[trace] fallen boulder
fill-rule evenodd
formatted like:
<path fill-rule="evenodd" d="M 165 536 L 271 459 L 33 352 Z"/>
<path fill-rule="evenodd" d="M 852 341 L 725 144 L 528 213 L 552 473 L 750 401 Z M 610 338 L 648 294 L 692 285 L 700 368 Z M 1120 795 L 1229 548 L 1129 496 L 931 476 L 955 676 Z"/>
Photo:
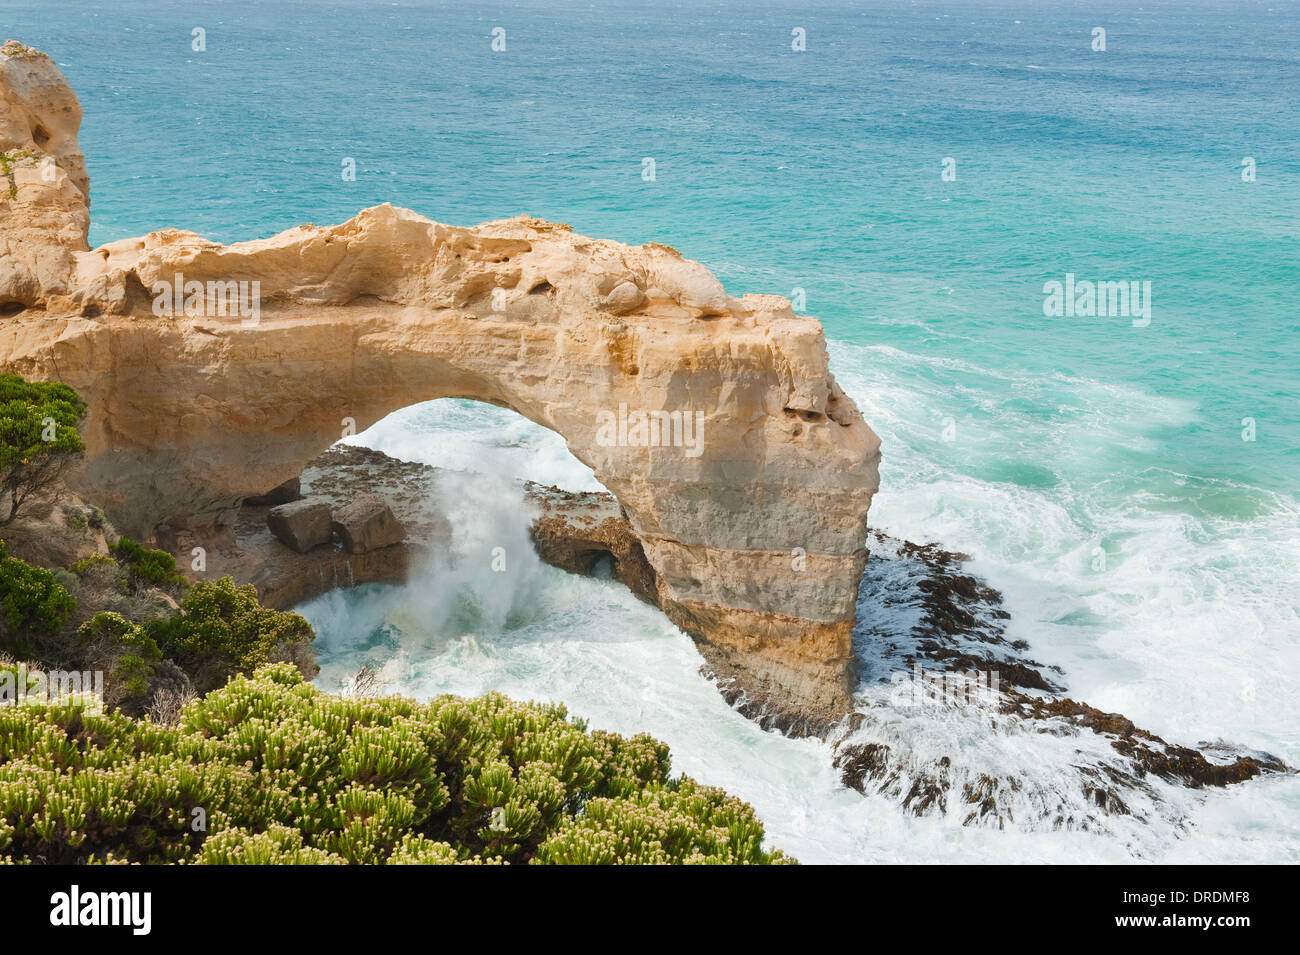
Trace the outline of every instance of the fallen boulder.
<path fill-rule="evenodd" d="M 331 512 L 328 504 L 320 499 L 305 498 L 271 508 L 267 515 L 267 525 L 273 535 L 288 547 L 304 554 L 317 546 L 329 542 L 331 537 Z"/>
<path fill-rule="evenodd" d="M 397 518 L 386 501 L 376 495 L 363 494 L 334 512 L 332 524 L 333 534 L 338 538 L 349 553 L 357 554 L 375 550 L 402 542 L 406 535 L 405 527 Z"/>

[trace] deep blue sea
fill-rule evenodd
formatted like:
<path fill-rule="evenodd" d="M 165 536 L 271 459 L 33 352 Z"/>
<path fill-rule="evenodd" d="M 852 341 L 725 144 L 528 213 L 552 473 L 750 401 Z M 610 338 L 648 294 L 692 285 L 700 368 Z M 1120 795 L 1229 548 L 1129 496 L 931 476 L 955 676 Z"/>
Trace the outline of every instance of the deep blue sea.
<path fill-rule="evenodd" d="M 384 2 L 373 0 L 89 3 L 0 0 L 4 33 L 52 54 L 86 111 L 81 138 L 92 180 L 92 245 L 171 226 L 227 242 L 269 235 L 303 222 L 334 223 L 385 200 L 456 225 L 528 213 L 626 243 L 664 242 L 713 269 L 731 293 L 800 294 L 826 328 L 834 372 L 883 440 L 882 482 L 871 519 L 889 533 L 959 548 L 1008 599 L 1013 631 L 1040 661 L 1062 667 L 1073 695 L 1185 744 L 1220 738 L 1300 760 L 1300 4 L 1292 2 L 768 2 Z M 343 674 L 361 656 L 403 655 L 401 687 L 409 692 L 506 690 L 520 696 L 560 698 L 601 726 L 654 732 L 672 744 L 679 769 L 734 790 L 757 806 L 775 841 L 805 860 L 1300 860 L 1300 786 L 1287 778 L 1241 786 L 1187 809 L 1189 825 L 1155 833 L 970 832 L 953 821 L 916 820 L 838 787 L 819 744 L 766 735 L 731 712 L 701 678 L 690 640 L 613 585 L 532 567 L 491 628 L 432 627 L 411 589 L 330 595 L 304 610 L 320 629 L 324 677 Z M 583 486 L 589 477 L 558 440 L 501 411 L 443 402 L 406 409 L 361 437 L 392 454 Z M 1150 323 L 1123 316 L 1046 316 L 1044 283 L 1075 279 L 1150 283 Z M 463 525 L 470 536 L 485 508 L 469 508 Z M 1106 29 L 1106 50 L 1093 50 L 1093 28 Z M 356 182 L 339 175 L 346 158 L 356 160 Z"/>

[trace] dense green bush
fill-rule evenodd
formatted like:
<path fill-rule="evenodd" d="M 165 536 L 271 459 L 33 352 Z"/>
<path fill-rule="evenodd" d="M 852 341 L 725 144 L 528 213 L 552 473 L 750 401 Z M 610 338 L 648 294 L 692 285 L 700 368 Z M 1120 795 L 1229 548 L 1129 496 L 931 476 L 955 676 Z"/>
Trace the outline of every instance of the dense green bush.
<path fill-rule="evenodd" d="M 76 633 L 83 652 L 83 658 L 111 661 L 111 670 L 106 677 L 107 681 L 118 688 L 114 702 L 119 705 L 130 698 L 142 698 L 147 694 L 154 666 L 164 658 L 155 640 L 149 636 L 143 627 L 128 620 L 119 613 L 103 610 L 81 625 Z"/>
<path fill-rule="evenodd" d="M 103 554 L 92 554 L 73 563 L 69 569 L 73 573 L 77 575 L 82 575 L 92 568 L 104 566 L 119 566 L 115 560 L 107 555 Z"/>
<path fill-rule="evenodd" d="M 217 581 L 202 581 L 195 584 L 181 601 L 179 614 L 150 622 L 146 629 L 166 657 L 174 660 L 191 675 L 199 693 L 221 686 L 233 672 L 251 673 L 260 665 L 270 662 L 294 662 L 309 676 L 314 676 L 316 669 L 311 659 L 310 646 L 316 635 L 308 622 L 296 613 L 274 610 L 261 605 L 254 585 L 237 586 L 229 575 Z"/>
<path fill-rule="evenodd" d="M 177 593 L 187 582 L 185 577 L 177 571 L 174 556 L 164 551 L 147 548 L 131 538 L 123 536 L 110 548 L 113 557 L 126 569 L 127 583 L 132 590 L 139 590 L 146 585 Z"/>
<path fill-rule="evenodd" d="M 7 544 L 0 539 L 0 650 L 18 659 L 39 659 L 46 653 L 49 641 L 56 637 L 65 622 L 76 606 L 76 601 L 48 570 L 30 565 L 21 560 L 8 556 Z"/>
<path fill-rule="evenodd" d="M 175 728 L 114 714 L 88 715 L 71 705 L 0 707 L 0 857 L 19 862 L 78 863 L 90 861 L 229 863 L 783 863 L 791 860 L 762 848 L 763 828 L 749 806 L 721 792 L 669 774 L 668 749 L 650 737 L 588 732 L 559 705 L 517 703 L 495 694 L 471 700 L 445 696 L 424 704 L 398 698 L 365 699 L 325 695 L 311 686 L 289 665 L 275 663 L 187 705 Z"/>
<path fill-rule="evenodd" d="M 85 450 L 76 428 L 87 411 L 85 404 L 72 388 L 60 383 L 28 382 L 16 375 L 0 373 L 0 496 L 8 497 L 8 508 L 0 506 L 0 524 L 11 523 L 26 499 L 57 482 L 64 469 Z"/>
<path fill-rule="evenodd" d="M 106 704 L 135 713 L 144 712 L 157 688 L 155 674 L 163 678 L 163 685 L 182 695 L 218 688 L 234 673 L 248 674 L 264 663 L 289 662 L 310 679 L 318 670 L 310 648 L 316 634 L 300 615 L 263 607 L 253 586 L 237 587 L 231 577 L 197 583 L 180 601 L 179 607 L 154 586 L 176 576 L 170 554 L 149 550 L 126 538 L 114 550 L 119 559 L 97 554 L 77 562 L 71 570 L 45 570 L 8 556 L 5 542 L 0 539 L 0 654 L 62 668 L 101 670 L 105 673 Z M 137 584 L 124 583 L 127 572 L 136 575 Z M 80 597 L 83 612 L 74 617 Z"/>

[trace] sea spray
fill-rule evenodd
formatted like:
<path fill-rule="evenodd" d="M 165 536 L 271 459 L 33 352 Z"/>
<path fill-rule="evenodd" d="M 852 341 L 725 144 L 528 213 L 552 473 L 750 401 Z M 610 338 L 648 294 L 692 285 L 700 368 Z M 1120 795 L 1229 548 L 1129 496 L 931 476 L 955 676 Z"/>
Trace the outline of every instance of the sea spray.
<path fill-rule="evenodd" d="M 534 482 L 575 491 L 604 491 L 591 469 L 573 457 L 561 436 L 509 410 L 466 399 L 443 399 L 412 405 L 393 413 L 364 432 L 349 437 L 343 442 L 371 448 L 402 460 L 421 463 L 451 471 L 469 471 Z"/>
<path fill-rule="evenodd" d="M 617 582 L 581 578 L 544 565 L 520 581 L 510 560 L 501 574 L 491 571 L 491 547 L 525 537 L 528 517 L 514 493 L 490 496 L 483 515 L 472 515 L 473 491 L 443 497 L 464 510 L 449 552 L 473 554 L 488 580 L 511 584 L 499 605 L 528 607 L 495 630 L 485 626 L 473 574 L 446 590 L 471 601 L 454 615 L 411 613 L 429 602 L 432 580 L 417 573 L 409 587 L 364 587 L 326 595 L 299 608 L 318 629 L 322 687 L 345 683 L 367 659 L 384 665 L 391 690 L 423 698 L 447 692 L 470 695 L 495 689 L 515 697 L 561 701 L 594 726 L 624 733 L 649 732 L 671 745 L 675 769 L 736 792 L 757 808 L 773 842 L 807 862 L 986 861 L 1276 860 L 1289 857 L 1300 840 L 1295 821 L 1300 787 L 1293 777 L 1262 780 L 1205 797 L 1161 782 L 1119 795 L 1133 813 L 1104 812 L 1086 800 L 1079 763 L 1099 768 L 1114 760 L 1114 749 L 1101 737 L 1043 734 L 972 707 L 889 707 L 891 658 L 873 654 L 860 701 L 872 712 L 847 745 L 887 745 L 898 780 L 927 787 L 945 758 L 949 804 L 912 817 L 899 787 L 864 781 L 865 796 L 846 787 L 828 744 L 766 733 L 734 711 L 698 672 L 700 660 L 691 640 Z M 1184 535 L 1230 519 L 1188 521 L 1183 514 L 1141 509 L 1149 495 L 1111 494 L 1098 442 L 1140 458 L 1150 429 L 1185 426 L 1192 412 L 1185 403 L 1084 379 L 1009 379 L 1004 371 L 831 342 L 840 380 L 894 447 L 892 490 L 873 507 L 873 525 L 962 547 L 979 557 L 977 571 L 1006 594 L 1011 637 L 1027 639 L 1043 663 L 1062 662 L 1070 688 L 1092 703 L 1104 703 L 1105 679 L 1121 687 L 1135 678 L 1128 656 L 1155 624 L 1142 600 L 1097 608 L 1088 586 L 1106 578 L 1091 569 L 1094 527 L 1117 525 L 1103 541 L 1111 557 L 1112 584 L 1097 594 L 1125 595 L 1115 582 L 1139 594 L 1162 579 L 1203 580 L 1225 560 L 1266 562 L 1269 552 L 1223 551 L 1221 532 L 1189 549 Z M 501 409 L 444 400 L 408 409 L 370 430 L 365 443 L 452 448 L 465 465 L 506 460 L 511 476 L 528 477 L 530 457 L 554 436 Z M 936 373 L 961 377 L 969 393 L 956 447 L 923 440 L 934 409 L 925 381 Z M 1195 661 L 1165 656 L 1157 673 L 1182 682 L 1180 705 L 1162 692 L 1113 706 L 1133 718 L 1181 714 Z M 1024 481 L 1004 469 L 1028 445 L 1059 477 Z M 915 611 L 895 602 L 859 624 L 894 631 L 915 626 Z M 1169 538 L 1169 524 L 1185 546 L 1130 574 L 1131 561 Z M 1111 615 L 1124 622 L 1126 641 L 1099 655 L 1098 641 Z M 1218 733 L 1251 744 L 1221 707 L 1211 711 Z M 958 797 L 999 782 L 988 813 Z M 1266 507 L 1264 518 L 1239 525 L 1253 540 L 1284 514 Z M 1252 604 L 1200 602 L 1198 611 L 1233 616 Z M 1288 706 L 1261 674 L 1257 693 L 1279 712 Z M 543 479 L 564 473 L 562 457 L 537 456 Z M 503 510 L 517 516 L 513 534 L 488 530 Z M 1225 675 L 1215 670 L 1196 692 L 1211 700 Z M 1235 583 L 1271 586 L 1269 575 L 1250 574 Z M 1273 656 L 1284 652 L 1257 638 L 1248 645 Z M 439 634 L 430 637 L 421 618 L 441 618 Z M 1142 489 L 1151 486 L 1152 472 L 1137 472 Z M 1187 614 L 1162 601 L 1160 614 Z M 1171 732 L 1168 738 L 1197 741 L 1192 733 Z M 1142 406 L 1140 419 L 1123 411 Z"/>
<path fill-rule="evenodd" d="M 412 616 L 431 634 L 499 633 L 522 625 L 535 606 L 541 565 L 528 534 L 531 515 L 523 504 L 520 486 L 504 474 L 446 473 L 440 476 L 435 506 L 451 524 L 451 540 L 449 548 L 432 548 L 424 564 L 415 568 L 404 605 L 399 612 Z"/>
<path fill-rule="evenodd" d="M 349 654 L 353 670 L 318 682 L 331 688 L 347 685 L 357 669 L 368 663 L 378 669 L 378 684 L 406 693 L 414 662 L 454 652 L 460 666 L 475 670 L 490 668 L 490 660 L 483 651 L 483 636 L 498 635 L 526 624 L 537 607 L 542 565 L 527 533 L 533 515 L 524 502 L 520 484 L 503 475 L 440 472 L 435 498 L 428 506 L 445 518 L 451 530 L 448 542 L 435 546 L 412 568 L 407 585 L 400 587 L 370 585 L 328 593 L 309 603 L 318 632 L 318 652 L 327 660 L 337 652 Z"/>

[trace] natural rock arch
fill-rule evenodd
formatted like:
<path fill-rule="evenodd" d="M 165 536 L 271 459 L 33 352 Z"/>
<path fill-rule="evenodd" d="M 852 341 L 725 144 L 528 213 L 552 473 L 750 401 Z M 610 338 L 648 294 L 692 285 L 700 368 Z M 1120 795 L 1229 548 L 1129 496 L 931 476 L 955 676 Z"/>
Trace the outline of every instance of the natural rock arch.
<path fill-rule="evenodd" d="M 707 269 L 663 245 L 630 246 L 576 235 L 568 227 L 523 217 L 458 229 L 388 205 L 365 210 L 341 226 L 295 228 L 271 238 L 225 246 L 170 228 L 90 250 L 85 240 L 89 198 L 74 135 L 81 111 L 58 70 L 42 55 L 25 51 L 0 58 L 0 148 L 32 155 L 13 168 L 13 197 L 0 202 L 0 300 L 18 311 L 0 321 L 0 363 L 6 371 L 68 382 L 88 399 L 86 489 L 127 531 L 146 536 L 159 523 L 215 531 L 242 498 L 270 490 L 339 438 L 348 419 L 360 430 L 401 406 L 442 397 L 466 397 L 505 406 L 556 432 L 617 498 L 658 576 L 660 604 L 681 627 L 743 658 L 749 687 L 829 716 L 845 711 L 852 680 L 850 639 L 869 505 L 878 483 L 879 440 L 831 376 L 821 326 L 775 295 L 729 296 Z M 677 413 L 703 425 L 701 436 L 635 445 L 637 412 Z M 196 314 L 165 314 L 172 287 L 192 291 Z M 219 310 L 231 289 L 245 292 L 248 318 Z"/>

